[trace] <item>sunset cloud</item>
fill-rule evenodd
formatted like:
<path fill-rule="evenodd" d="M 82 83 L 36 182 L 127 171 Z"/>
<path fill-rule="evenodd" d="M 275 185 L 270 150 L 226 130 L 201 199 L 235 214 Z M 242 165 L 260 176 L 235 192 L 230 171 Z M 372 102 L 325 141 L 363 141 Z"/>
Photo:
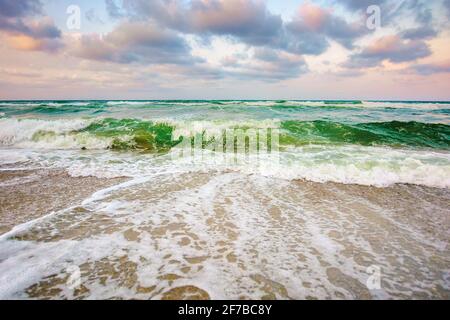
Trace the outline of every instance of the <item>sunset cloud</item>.
<path fill-rule="evenodd" d="M 61 32 L 54 24 L 53 20 L 49 17 L 42 15 L 42 5 L 40 1 L 36 0 L 13 1 L 9 0 L 0 0 L 0 30 L 7 34 L 8 42 L 15 48 L 19 50 L 34 51 L 55 51 L 63 45 L 60 40 L 61 36 Z"/>
<path fill-rule="evenodd" d="M 427 44 L 423 41 L 405 40 L 396 35 L 391 35 L 380 38 L 376 40 L 371 44 L 366 47 L 360 52 L 352 55 L 346 65 L 351 68 L 365 68 L 378 66 L 381 62 L 385 60 L 396 63 L 412 61 L 429 56 L 431 52 Z"/>
<path fill-rule="evenodd" d="M 0 63 L 0 70 L 18 69 L 22 74 L 30 73 L 25 68 L 29 65 L 48 75 L 40 82 L 31 78 L 28 82 L 42 89 L 44 83 L 53 87 L 65 79 L 65 86 L 77 86 L 77 80 L 72 76 L 83 68 L 83 79 L 90 79 L 89 84 L 101 83 L 104 89 L 111 74 L 124 74 L 116 85 L 126 92 L 145 92 L 146 88 L 165 88 L 176 96 L 177 88 L 190 91 L 199 86 L 206 88 L 222 88 L 229 96 L 245 87 L 252 92 L 257 86 L 268 85 L 269 91 L 298 93 L 300 87 L 306 92 L 336 91 L 336 81 L 374 84 L 370 79 L 387 77 L 394 82 L 400 77 L 406 83 L 420 81 L 427 84 L 426 88 L 436 88 L 431 83 L 443 83 L 441 79 L 450 78 L 450 72 L 445 53 L 449 42 L 448 23 L 450 15 L 450 0 L 427 1 L 423 0 L 297 0 L 286 2 L 266 0 L 107 0 L 96 2 L 80 0 L 24 0 L 20 1 L 0 0 L 0 50 L 4 58 Z M 81 12 L 81 29 L 72 30 L 66 26 L 67 16 L 66 8 L 70 5 L 78 5 Z M 366 27 L 368 5 L 378 5 L 381 10 L 381 25 L 374 29 Z M 347 91 L 341 88 L 338 93 L 351 92 L 354 84 L 348 84 Z M 3 83 L 13 76 L 8 73 Z M 0 93 L 7 95 L 9 91 L 4 89 Z"/>
<path fill-rule="evenodd" d="M 153 20 L 166 27 L 185 33 L 197 34 L 202 36 L 217 35 L 222 35 L 233 36 L 247 43 L 259 45 L 274 41 L 273 39 L 279 36 L 282 29 L 282 20 L 280 16 L 273 14 L 268 11 L 264 2 L 252 0 L 194 0 L 186 4 L 186 2 L 173 0 L 168 1 L 158 0 L 153 1 L 137 0 L 125 0 L 124 5 L 130 15 Z"/>
<path fill-rule="evenodd" d="M 356 39 L 367 34 L 368 30 L 365 26 L 362 20 L 349 23 L 342 18 L 335 15 L 330 11 L 308 2 L 299 7 L 298 13 L 292 21 L 287 24 L 287 28 L 296 39 L 299 51 L 303 51 L 308 54 L 321 54 L 329 45 L 329 40 L 333 40 L 348 48 L 352 48 Z"/>
<path fill-rule="evenodd" d="M 17 35 L 8 37 L 8 41 L 12 47 L 18 50 L 29 51 L 39 51 L 54 52 L 61 48 L 62 45 L 61 42 L 45 39 L 34 38 L 26 35 Z"/>
<path fill-rule="evenodd" d="M 162 29 L 155 25 L 143 22 L 126 22 L 121 24 L 105 36 L 94 34 L 84 35 L 79 38 L 72 49 L 72 53 L 77 56 L 85 59 L 123 63 L 146 63 L 144 64 L 164 63 L 183 64 L 192 63 L 196 60 L 190 55 L 190 50 L 185 40 L 172 31 Z"/>

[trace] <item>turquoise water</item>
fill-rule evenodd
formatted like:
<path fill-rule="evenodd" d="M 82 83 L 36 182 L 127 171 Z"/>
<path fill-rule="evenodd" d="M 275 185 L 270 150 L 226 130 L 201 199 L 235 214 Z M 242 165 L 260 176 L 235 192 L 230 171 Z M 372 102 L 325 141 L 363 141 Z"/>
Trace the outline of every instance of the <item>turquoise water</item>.
<path fill-rule="evenodd" d="M 349 123 L 399 121 L 406 122 L 413 121 L 425 123 L 450 123 L 450 102 L 393 102 L 385 101 L 381 102 L 341 101 L 248 101 L 240 100 L 238 101 L 6 101 L 0 102 L 0 112 L 7 117 L 47 117 L 51 118 L 66 117 L 101 117 L 151 119 L 165 118 L 177 120 L 236 120 L 251 119 L 260 120 L 273 119 L 310 121 L 319 120 Z"/>

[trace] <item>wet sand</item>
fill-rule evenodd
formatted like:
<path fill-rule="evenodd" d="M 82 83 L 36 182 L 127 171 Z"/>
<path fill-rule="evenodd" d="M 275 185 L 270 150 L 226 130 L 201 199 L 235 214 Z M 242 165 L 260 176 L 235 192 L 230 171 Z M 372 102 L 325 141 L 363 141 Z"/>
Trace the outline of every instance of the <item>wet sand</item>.
<path fill-rule="evenodd" d="M 120 178 L 118 179 L 100 179 L 93 177 L 79 177 L 75 178 L 70 176 L 63 170 L 31 170 L 26 169 L 22 170 L 10 170 L 0 171 L 0 235 L 9 231 L 15 226 L 38 218 L 53 212 L 67 208 L 80 202 L 96 191 L 117 184 L 127 179 Z"/>
<path fill-rule="evenodd" d="M 87 205 L 76 205 L 96 190 L 124 181 L 120 179 L 70 178 L 62 171 L 44 172 L 2 172 L 1 202 L 1 222 L 8 228 L 54 210 L 71 206 L 75 207 L 13 236 L 0 246 L 0 270 L 8 270 L 8 263 L 18 267 L 17 273 L 6 274 L 2 281 L 16 277 L 17 287 L 3 293 L 4 297 L 48 299 L 371 299 L 450 299 L 450 190 L 406 185 L 379 188 L 329 183 L 323 184 L 304 181 L 287 181 L 235 173 L 189 173 L 176 176 L 168 175 L 120 188 Z M 367 286 L 367 267 L 376 266 L 381 270 L 380 289 L 372 289 Z M 78 268 L 82 282 L 74 288 L 68 287 L 71 266 Z M 11 185 L 12 179 L 25 177 L 35 175 L 29 182 Z M 28 265 L 36 269 L 22 278 L 17 274 Z M 7 245 L 18 246 L 13 252 L 1 249 Z"/>

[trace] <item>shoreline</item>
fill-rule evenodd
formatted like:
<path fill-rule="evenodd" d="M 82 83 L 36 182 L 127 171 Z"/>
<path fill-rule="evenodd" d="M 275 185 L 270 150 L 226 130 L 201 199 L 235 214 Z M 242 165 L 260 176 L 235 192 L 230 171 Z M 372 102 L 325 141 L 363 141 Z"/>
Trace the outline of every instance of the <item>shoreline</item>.
<path fill-rule="evenodd" d="M 33 169 L 2 166 L 0 173 L 0 220 L 0 236 L 10 231 L 15 227 L 43 217 L 48 214 L 68 208 L 79 204 L 94 193 L 103 189 L 111 187 L 133 179 L 128 177 L 100 178 L 91 176 L 81 177 L 72 177 L 63 169 Z M 403 183 L 384 187 L 353 184 L 346 184 L 334 182 L 316 182 L 303 179 L 294 179 L 289 181 L 298 185 L 307 186 L 312 189 L 334 189 L 352 193 L 356 196 L 365 197 L 372 201 L 380 201 L 385 204 L 389 201 L 395 202 L 397 196 L 404 198 L 408 196 L 408 189 L 423 190 L 435 199 L 441 196 L 450 200 L 450 189 L 432 187 Z M 230 170 L 223 173 L 234 173 Z M 249 176 L 254 175 L 250 172 Z"/>
<path fill-rule="evenodd" d="M 61 169 L 23 169 L 13 168 L 5 171 L 0 171 L 0 236 L 10 231 L 15 227 L 42 217 L 53 212 L 59 211 L 74 205 L 79 204 L 87 197 L 95 192 L 122 182 L 129 178 L 100 179 L 95 177 L 72 177 Z"/>

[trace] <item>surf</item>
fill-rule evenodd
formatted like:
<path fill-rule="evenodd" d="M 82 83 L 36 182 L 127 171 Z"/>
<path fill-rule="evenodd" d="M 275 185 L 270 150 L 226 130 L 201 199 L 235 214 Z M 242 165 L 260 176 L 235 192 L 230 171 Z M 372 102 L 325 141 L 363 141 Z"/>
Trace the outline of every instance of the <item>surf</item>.
<path fill-rule="evenodd" d="M 159 122 L 137 119 L 121 119 L 107 118 L 98 120 L 78 119 L 45 120 L 35 119 L 15 119 L 1 118 L 0 123 L 0 144 L 6 146 L 33 146 L 45 148 L 73 148 L 127 150 L 145 150 L 153 152 L 163 152 L 168 151 L 184 139 L 188 139 L 197 133 L 211 138 L 223 136 L 227 130 L 233 132 L 237 130 L 279 129 L 281 133 L 280 143 L 284 146 L 356 144 L 366 146 L 383 146 L 439 149 L 450 150 L 450 126 L 445 124 L 394 121 L 382 122 L 356 123 L 352 124 L 320 120 L 312 121 L 235 121 L 173 121 Z"/>

